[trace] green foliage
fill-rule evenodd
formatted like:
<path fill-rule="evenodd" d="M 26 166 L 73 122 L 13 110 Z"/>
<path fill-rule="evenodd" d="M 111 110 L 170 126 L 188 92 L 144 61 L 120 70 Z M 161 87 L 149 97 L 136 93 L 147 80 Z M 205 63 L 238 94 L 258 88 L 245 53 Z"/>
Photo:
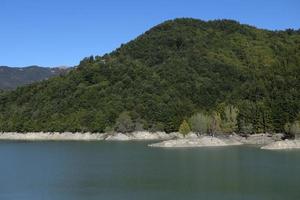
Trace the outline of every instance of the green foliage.
<path fill-rule="evenodd" d="M 210 129 L 210 133 L 214 134 L 217 133 L 222 133 L 221 124 L 222 124 L 222 120 L 220 114 L 217 112 L 213 112 L 211 120 Z"/>
<path fill-rule="evenodd" d="M 296 121 L 296 117 L 300 110 L 300 33 L 295 31 L 269 31 L 259 29 L 230 20 L 219 20 L 206 22 L 193 19 L 178 19 L 165 22 L 153 28 L 129 43 L 122 46 L 113 52 L 103 56 L 89 57 L 82 60 L 79 65 L 65 76 L 60 76 L 11 91 L 0 95 L 0 131 L 82 131 L 103 132 L 108 127 L 114 127 L 115 123 L 118 130 L 127 131 L 138 129 L 163 130 L 169 132 L 176 131 L 183 119 L 201 111 L 208 113 L 217 112 L 210 115 L 212 119 L 208 132 L 228 132 L 236 131 L 243 132 L 279 132 L 284 130 L 284 125 L 288 122 Z M 226 105 L 230 105 L 239 110 L 238 115 L 232 109 L 223 107 L 219 110 L 218 106 L 222 102 Z M 126 117 L 119 115 L 124 111 L 130 112 Z"/>
<path fill-rule="evenodd" d="M 222 132 L 227 133 L 231 133 L 237 130 L 237 125 L 238 109 L 232 106 L 226 106 L 222 114 L 221 121 L 221 128 Z"/>
<path fill-rule="evenodd" d="M 150 129 L 151 132 L 157 132 L 164 131 L 164 124 L 160 122 L 153 124 Z"/>
<path fill-rule="evenodd" d="M 114 128 L 113 128 L 109 126 L 105 128 L 104 131 L 106 133 L 113 133 L 114 132 Z"/>
<path fill-rule="evenodd" d="M 277 115 L 277 110 L 272 111 L 271 107 L 270 107 L 265 104 L 268 104 L 261 101 L 257 102 L 252 102 L 248 100 L 243 100 L 239 105 L 239 114 L 237 119 L 238 123 L 238 128 L 239 132 L 248 133 L 263 133 L 272 131 L 278 131 L 283 130 L 283 126 L 277 130 L 273 127 L 276 125 L 278 126 L 282 119 L 278 116 L 275 117 L 277 118 L 272 118 L 272 114 L 276 114 Z M 282 113 L 283 117 L 284 119 L 284 114 Z"/>
<path fill-rule="evenodd" d="M 296 139 L 300 139 L 300 121 L 296 121 L 292 123 L 288 123 L 284 125 L 286 126 L 284 127 L 286 132 L 293 135 L 293 137 L 294 135 Z"/>
<path fill-rule="evenodd" d="M 134 131 L 134 124 L 129 113 L 130 112 L 122 112 L 116 120 L 115 129 L 115 131 L 125 133 Z"/>
<path fill-rule="evenodd" d="M 193 131 L 200 134 L 206 134 L 211 133 L 209 134 L 222 133 L 230 133 L 234 132 L 237 128 L 237 123 L 238 109 L 232 106 L 226 106 L 222 108 L 222 104 L 220 109 L 220 106 L 218 106 L 219 111 L 215 111 L 211 114 L 209 115 L 201 112 L 196 114 L 191 117 L 189 121 L 191 126 L 192 131 Z"/>
<path fill-rule="evenodd" d="M 180 126 L 179 129 L 179 133 L 180 133 L 185 137 L 188 133 L 192 132 L 191 131 L 190 127 L 186 120 L 183 120 L 183 121 Z"/>
<path fill-rule="evenodd" d="M 210 132 L 210 128 L 212 123 L 212 117 L 207 115 L 203 113 L 198 113 L 194 115 L 189 119 L 189 122 L 191 126 L 191 130 L 199 134 L 206 134 Z"/>

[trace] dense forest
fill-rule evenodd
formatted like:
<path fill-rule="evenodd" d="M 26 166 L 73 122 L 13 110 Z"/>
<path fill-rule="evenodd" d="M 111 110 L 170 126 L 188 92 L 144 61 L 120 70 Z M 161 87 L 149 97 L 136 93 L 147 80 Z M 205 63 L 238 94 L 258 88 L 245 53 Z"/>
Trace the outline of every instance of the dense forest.
<path fill-rule="evenodd" d="M 151 29 L 132 41 L 124 45 L 109 54 L 101 56 L 91 56 L 82 60 L 78 66 L 67 74 L 27 86 L 18 88 L 13 91 L 0 93 L 0 131 L 82 131 L 101 132 L 114 130 L 123 132 L 143 129 L 155 131 L 162 130 L 169 132 L 177 131 L 183 120 L 183 129 L 189 122 L 193 127 L 193 121 L 200 119 L 208 121 L 216 126 L 218 121 L 224 121 L 221 130 L 250 133 L 265 132 L 283 132 L 300 118 L 300 30 L 272 31 L 264 30 L 230 20 L 224 20 L 204 21 L 184 18 L 167 21 Z"/>

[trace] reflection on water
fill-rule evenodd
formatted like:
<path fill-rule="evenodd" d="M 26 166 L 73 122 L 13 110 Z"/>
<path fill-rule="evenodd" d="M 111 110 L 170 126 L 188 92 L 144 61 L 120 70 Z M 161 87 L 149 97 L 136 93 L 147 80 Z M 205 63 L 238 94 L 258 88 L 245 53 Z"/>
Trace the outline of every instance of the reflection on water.
<path fill-rule="evenodd" d="M 24 142 L 0 142 L 0 199 L 15 200 L 23 199 L 38 200 L 46 200 L 109 199 L 126 199 L 203 199 L 207 200 L 214 199 L 248 199 L 265 200 L 300 199 L 299 183 L 300 177 L 300 151 L 285 151 L 281 152 L 263 151 L 253 147 L 236 147 L 177 149 L 163 149 L 147 147 L 147 142 L 38 142 L 34 143 Z"/>

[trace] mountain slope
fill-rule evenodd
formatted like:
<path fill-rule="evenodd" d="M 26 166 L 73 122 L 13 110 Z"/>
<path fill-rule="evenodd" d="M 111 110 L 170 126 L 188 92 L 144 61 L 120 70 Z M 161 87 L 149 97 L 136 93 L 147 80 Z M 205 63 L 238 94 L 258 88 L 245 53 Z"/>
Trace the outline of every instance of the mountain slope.
<path fill-rule="evenodd" d="M 0 89 L 15 89 L 16 87 L 25 85 L 38 81 L 44 80 L 54 76 L 58 76 L 58 75 L 66 73 L 69 69 L 59 68 L 48 68 L 44 67 L 32 66 L 21 68 L 10 67 L 4 66 L 0 66 Z"/>
<path fill-rule="evenodd" d="M 252 126 L 255 132 L 268 131 L 283 131 L 285 123 L 296 119 L 300 109 L 300 32 L 290 30 L 274 32 L 260 29 L 229 20 L 219 20 L 206 22 L 193 19 L 178 19 L 165 22 L 151 29 L 139 37 L 111 53 L 106 55 L 86 58 L 80 62 L 79 66 L 64 77 L 57 77 L 0 95 L 0 130 L 9 131 L 13 130 L 22 131 L 104 131 L 105 128 L 113 126 L 121 112 L 127 111 L 133 120 L 141 124 L 147 129 L 163 129 L 167 131 L 177 130 L 181 121 L 199 111 L 211 112 L 222 108 L 223 104 L 231 104 L 239 108 L 240 112 L 238 118 L 240 131 L 243 125 Z"/>

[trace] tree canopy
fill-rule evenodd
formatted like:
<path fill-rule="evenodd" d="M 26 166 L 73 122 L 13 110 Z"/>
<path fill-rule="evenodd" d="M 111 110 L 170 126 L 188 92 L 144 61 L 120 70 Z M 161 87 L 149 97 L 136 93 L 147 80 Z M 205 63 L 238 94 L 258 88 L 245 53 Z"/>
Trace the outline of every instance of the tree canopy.
<path fill-rule="evenodd" d="M 109 54 L 88 57 L 82 60 L 78 66 L 66 75 L 52 78 L 48 80 L 18 88 L 13 91 L 0 94 L 0 131 L 83 131 L 102 132 L 108 127 L 115 127 L 116 120 L 120 125 L 120 113 L 127 113 L 126 120 L 130 115 L 130 123 L 139 121 L 144 129 L 153 130 L 160 129 L 169 132 L 177 130 L 183 120 L 199 112 L 211 112 L 218 111 L 222 105 L 231 105 L 238 109 L 237 117 L 237 130 L 255 132 L 274 132 L 283 131 L 286 123 L 295 121 L 300 108 L 300 31 L 272 31 L 259 29 L 230 20 L 217 20 L 205 22 L 200 20 L 183 18 L 167 21 L 154 27 L 137 38 L 122 46 Z M 228 124 L 228 129 L 236 129 Z M 236 114 L 229 111 L 229 115 Z"/>

